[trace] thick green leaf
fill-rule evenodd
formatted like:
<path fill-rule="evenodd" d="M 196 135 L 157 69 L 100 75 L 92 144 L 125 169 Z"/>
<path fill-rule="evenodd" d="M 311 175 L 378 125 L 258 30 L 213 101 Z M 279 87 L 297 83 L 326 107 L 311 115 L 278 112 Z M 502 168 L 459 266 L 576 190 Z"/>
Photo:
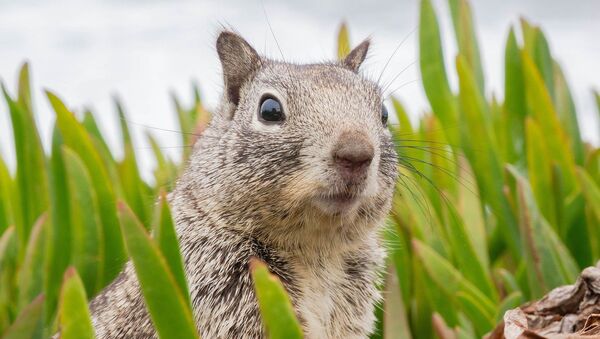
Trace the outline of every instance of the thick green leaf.
<path fill-rule="evenodd" d="M 87 299 L 85 289 L 81 280 L 74 267 L 69 267 L 65 273 L 61 290 L 59 310 L 59 329 L 61 339 L 77 339 L 94 338 L 94 332 L 87 303 Z"/>
<path fill-rule="evenodd" d="M 256 295 L 261 313 L 264 325 L 270 339 L 291 339 L 303 337 L 301 329 L 294 313 L 293 307 L 285 290 L 278 278 L 270 273 L 265 263 L 256 258 L 251 258 L 249 263 L 254 283 Z"/>
<path fill-rule="evenodd" d="M 521 24 L 524 35 L 524 48 L 534 62 L 536 67 L 542 78 L 544 83 L 544 86 L 552 98 L 554 98 L 554 81 L 553 60 L 551 56 L 548 43 L 543 33 L 539 27 L 529 24 L 525 19 L 521 18 Z"/>
<path fill-rule="evenodd" d="M 481 60 L 477 38 L 475 33 L 473 19 L 470 6 L 467 0 L 448 0 L 450 6 L 456 39 L 460 54 L 465 56 L 468 64 L 476 79 L 478 85 L 481 92 L 485 91 L 484 79 Z"/>
<path fill-rule="evenodd" d="M 546 138 L 548 149 L 559 166 L 564 176 L 565 188 L 568 193 L 575 189 L 574 159 L 568 145 L 570 144 L 564 130 L 562 128 L 549 93 L 543 82 L 540 74 L 529 55 L 523 51 L 522 57 L 526 86 L 527 98 L 534 117 L 540 126 L 543 135 L 552 137 Z"/>
<path fill-rule="evenodd" d="M 577 168 L 577 174 L 580 181 L 583 193 L 588 206 L 591 212 L 595 216 L 595 220 L 588 224 L 588 237 L 590 238 L 593 252 L 597 255 L 600 254 L 600 228 L 598 223 L 600 223 L 600 189 L 587 172 L 581 168 Z"/>
<path fill-rule="evenodd" d="M 122 140 L 124 152 L 124 157 L 122 161 L 119 165 L 119 170 L 125 198 L 128 204 L 134 211 L 143 224 L 148 225 L 149 221 L 149 214 L 148 207 L 150 204 L 143 191 L 143 183 L 139 171 L 130 131 L 123 107 L 119 100 L 115 98 L 115 102 L 121 129 Z"/>
<path fill-rule="evenodd" d="M 54 316 L 56 308 L 60 286 L 62 282 L 63 274 L 70 261 L 71 247 L 71 219 L 69 207 L 70 198 L 67 183 L 67 176 L 61 149 L 63 141 L 57 126 L 54 129 L 52 143 L 52 152 L 50 160 L 50 171 L 49 175 L 50 191 L 50 214 L 51 222 L 49 226 L 46 230 L 47 234 L 46 241 L 46 262 L 45 267 L 47 273 L 45 283 L 46 306 L 45 307 L 46 324 L 49 324 Z"/>
<path fill-rule="evenodd" d="M 545 139 L 537 122 L 531 118 L 527 118 L 526 123 L 526 134 L 527 156 L 528 174 L 532 189 L 541 212 L 554 228 L 557 231 L 559 226 L 555 208 L 556 204 L 553 187 L 554 186 L 552 172 L 552 159 L 545 145 Z"/>
<path fill-rule="evenodd" d="M 102 275 L 103 285 L 111 281 L 120 272 L 125 259 L 124 245 L 115 208 L 115 196 L 109 176 L 90 136 L 57 96 L 47 91 L 47 96 L 57 115 L 57 124 L 65 144 L 77 153 L 87 168 L 97 196 L 104 239 L 104 256 L 101 261 L 106 263 L 105 270 Z"/>
<path fill-rule="evenodd" d="M 447 228 L 447 232 L 452 251 L 457 261 L 461 273 L 467 279 L 492 301 L 497 302 L 498 295 L 491 279 L 489 268 L 484 265 L 484 259 L 479 257 L 472 244 L 463 221 L 451 204 L 445 204 L 445 225 Z"/>
<path fill-rule="evenodd" d="M 0 234 L 2 234 L 9 226 L 13 224 L 12 210 L 11 201 L 12 197 L 11 193 L 11 189 L 13 185 L 12 179 L 8 170 L 1 156 L 0 157 Z"/>
<path fill-rule="evenodd" d="M 9 326 L 14 319 L 17 298 L 16 273 L 17 269 L 16 265 L 17 257 L 17 242 L 18 240 L 16 236 L 15 227 L 11 226 L 4 231 L 0 237 L 0 334 Z"/>
<path fill-rule="evenodd" d="M 488 203 L 494 212 L 505 240 L 514 256 L 518 257 L 520 253 L 520 240 L 516 220 L 504 193 L 504 183 L 497 150 L 492 141 L 493 132 L 488 118 L 489 114 L 482 93 L 479 92 L 472 74 L 463 57 L 459 56 L 457 60 L 457 69 L 459 77 L 460 92 L 459 96 L 464 122 L 462 129 L 462 141 L 464 151 L 472 166 L 477 182 L 480 193 L 484 201 Z"/>
<path fill-rule="evenodd" d="M 519 221 L 524 249 L 523 253 L 527 264 L 527 272 L 533 296 L 538 298 L 554 287 L 573 283 L 579 273 L 577 265 L 569 252 L 539 211 L 528 183 L 514 168 L 509 167 L 509 171 L 517 181 L 517 192 L 519 208 Z"/>
<path fill-rule="evenodd" d="M 458 139 L 458 135 L 456 127 L 458 114 L 456 102 L 449 86 L 444 63 L 444 57 L 441 42 L 439 26 L 436 15 L 430 0 L 422 0 L 420 10 L 419 41 L 419 55 L 421 75 L 424 89 L 433 111 L 448 131 L 448 137 L 452 144 L 455 144 Z"/>
<path fill-rule="evenodd" d="M 49 219 L 47 214 L 43 214 L 36 222 L 32 230 L 27 246 L 24 258 L 20 268 L 18 284 L 19 290 L 19 295 L 18 308 L 20 309 L 28 304 L 43 291 L 44 281 L 44 271 L 39 267 L 42 267 L 45 259 L 45 233 L 49 223 Z"/>
<path fill-rule="evenodd" d="M 48 185 L 45 156 L 32 112 L 26 106 L 29 99 L 23 98 L 19 101 L 14 101 L 9 95 L 6 89 L 2 85 L 5 101 L 7 102 L 12 123 L 17 168 L 16 177 L 17 189 L 14 193 L 19 204 L 20 215 L 14 215 L 17 234 L 19 238 L 20 248 L 24 249 L 32 227 L 36 220 L 48 208 Z M 27 63 L 21 69 L 20 83 L 21 93 L 28 93 L 28 78 Z"/>
<path fill-rule="evenodd" d="M 40 329 L 44 300 L 44 295 L 40 295 L 24 308 L 15 321 L 2 335 L 2 339 L 23 339 L 34 338 Z"/>
<path fill-rule="evenodd" d="M 104 152 L 106 154 L 110 155 L 110 159 L 114 162 L 114 160 L 110 152 L 110 149 L 99 127 L 93 114 L 89 111 L 85 111 L 83 119 L 81 123 L 91 136 L 98 141 L 98 145 L 99 144 L 102 151 L 99 150 L 100 153 Z"/>
<path fill-rule="evenodd" d="M 485 221 L 483 215 L 483 210 L 482 203 L 476 189 L 474 181 L 474 174 L 464 156 L 457 156 L 457 166 L 458 170 L 457 179 L 459 183 L 458 187 L 457 210 L 462 219 L 468 237 L 478 258 L 485 267 L 489 267 L 489 258 L 487 232 L 485 228 Z"/>
<path fill-rule="evenodd" d="M 178 240 L 168 203 L 166 192 L 162 191 L 159 198 L 159 202 L 156 208 L 158 213 L 155 224 L 154 231 L 154 235 L 159 248 L 167 263 L 167 265 L 176 280 L 183 295 L 186 299 L 191 309 L 191 302 L 189 298 L 189 292 L 185 274 L 183 260 L 181 256 Z"/>
<path fill-rule="evenodd" d="M 462 276 L 460 272 L 453 267 L 450 263 L 428 246 L 417 240 L 413 240 L 413 247 L 417 256 L 422 260 L 424 267 L 428 274 L 438 286 L 441 289 L 450 296 L 455 296 L 459 292 L 469 296 L 471 301 L 481 310 L 486 318 L 492 320 L 495 313 L 495 307 L 493 302 L 475 286 Z"/>
<path fill-rule="evenodd" d="M 338 31 L 337 46 L 337 58 L 340 60 L 344 59 L 350 52 L 351 50 L 348 28 L 344 21 L 340 26 Z"/>
<path fill-rule="evenodd" d="M 90 175 L 79 155 L 64 145 L 62 151 L 68 179 L 68 186 L 70 199 L 71 227 L 71 262 L 81 274 L 87 293 L 93 296 L 102 286 L 102 275 L 104 263 L 99 259 L 103 258 L 104 242 L 100 219 L 98 204 L 93 186 L 91 182 Z"/>
<path fill-rule="evenodd" d="M 149 142 L 153 152 L 156 162 L 156 167 L 154 173 L 157 188 L 163 188 L 169 190 L 169 191 L 173 189 L 178 172 L 178 166 L 170 159 L 164 154 L 157 140 L 149 133 L 147 133 L 147 138 Z"/>
<path fill-rule="evenodd" d="M 504 104 L 504 113 L 506 117 L 508 127 L 507 131 L 509 134 L 506 139 L 509 157 L 508 160 L 513 163 L 522 158 L 524 146 L 524 118 L 527 114 L 527 107 L 520 49 L 517 43 L 513 27 L 511 27 L 506 43 L 505 54 L 505 59 Z"/>
<path fill-rule="evenodd" d="M 119 203 L 119 214 L 121 226 L 128 251 L 133 261 L 135 269 L 147 307 L 158 334 L 162 338 L 198 338 L 197 330 L 189 303 L 181 290 L 177 281 L 169 269 L 167 260 L 161 253 L 158 245 L 151 239 L 130 208 L 123 203 Z"/>
<path fill-rule="evenodd" d="M 562 125 L 569 136 L 571 146 L 575 161 L 578 165 L 582 165 L 584 161 L 584 147 L 580 131 L 574 102 L 565 77 L 560 66 L 555 61 L 553 69 L 555 90 L 555 98 L 557 113 Z"/>
<path fill-rule="evenodd" d="M 486 311 L 482 307 L 482 306 L 478 301 L 474 299 L 472 295 L 460 291 L 456 293 L 457 299 L 462 311 L 466 314 L 471 322 L 475 328 L 476 332 L 481 336 L 486 333 L 493 329 L 495 325 L 495 319 L 490 317 L 486 315 Z"/>

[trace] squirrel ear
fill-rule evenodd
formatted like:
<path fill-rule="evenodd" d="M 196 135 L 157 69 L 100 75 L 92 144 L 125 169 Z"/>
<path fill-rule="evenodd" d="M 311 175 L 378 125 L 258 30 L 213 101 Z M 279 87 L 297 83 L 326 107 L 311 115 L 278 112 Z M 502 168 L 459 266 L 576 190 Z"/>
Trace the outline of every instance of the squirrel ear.
<path fill-rule="evenodd" d="M 224 31 L 219 34 L 216 44 L 217 51 L 222 65 L 225 89 L 229 101 L 235 105 L 238 104 L 240 97 L 240 89 L 245 82 L 249 80 L 260 67 L 261 60 L 258 54 L 241 36 L 229 31 Z"/>
<path fill-rule="evenodd" d="M 356 47 L 342 60 L 342 64 L 347 68 L 357 73 L 359 68 L 365 59 L 370 45 L 370 39 L 366 39 Z"/>

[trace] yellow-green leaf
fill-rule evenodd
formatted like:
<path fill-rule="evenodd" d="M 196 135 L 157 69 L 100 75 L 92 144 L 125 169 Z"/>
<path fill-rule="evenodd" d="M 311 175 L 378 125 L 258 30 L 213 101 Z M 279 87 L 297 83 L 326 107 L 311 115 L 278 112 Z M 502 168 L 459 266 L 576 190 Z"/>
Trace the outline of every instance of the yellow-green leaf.
<path fill-rule="evenodd" d="M 270 339 L 291 339 L 303 337 L 301 329 L 294 313 L 292 305 L 284 288 L 278 278 L 270 273 L 265 263 L 256 258 L 251 258 L 249 263 L 254 283 L 256 295 L 264 325 Z"/>
<path fill-rule="evenodd" d="M 12 325 L 0 336 L 4 339 L 21 339 L 32 338 L 39 335 L 39 330 L 40 330 L 42 314 L 44 302 L 44 295 L 39 295 L 23 309 Z"/>
<path fill-rule="evenodd" d="M 80 157 L 67 146 L 63 146 L 62 151 L 68 179 L 68 186 L 70 199 L 71 227 L 71 262 L 80 273 L 87 293 L 93 295 L 102 288 L 102 273 L 104 269 L 105 262 L 101 261 L 103 257 L 104 243 L 100 220 L 98 204 L 94 188 L 91 182 L 90 175 Z"/>
<path fill-rule="evenodd" d="M 436 15 L 430 0 L 422 0 L 420 10 L 419 43 L 419 55 L 421 75 L 424 89 L 433 111 L 439 118 L 442 123 L 448 130 L 448 137 L 452 144 L 456 144 L 458 137 L 456 126 L 458 113 L 457 112 L 456 101 L 451 91 L 449 86 L 444 63 L 444 57 L 441 42 L 439 26 Z"/>
<path fill-rule="evenodd" d="M 348 29 L 347 25 L 344 21 L 340 26 L 338 31 L 337 46 L 337 56 L 339 60 L 343 59 L 351 52 L 351 48 Z"/>
<path fill-rule="evenodd" d="M 70 266 L 65 273 L 61 290 L 59 310 L 59 330 L 61 339 L 79 339 L 94 338 L 94 332 L 90 316 L 85 289 L 79 276 L 74 268 Z"/>
<path fill-rule="evenodd" d="M 107 284 L 120 272 L 125 259 L 125 253 L 123 239 L 119 227 L 115 205 L 115 195 L 110 178 L 100 156 L 93 143 L 91 137 L 57 96 L 47 91 L 49 100 L 57 116 L 57 124 L 65 144 L 78 154 L 88 170 L 97 196 L 104 239 L 104 257 L 101 261 L 112 264 L 106 266 L 102 276 L 103 284 Z"/>
<path fill-rule="evenodd" d="M 131 256 L 147 307 L 158 334 L 162 338 L 199 338 L 191 309 L 176 280 L 168 266 L 168 262 L 161 253 L 159 247 L 150 237 L 135 215 L 128 206 L 121 202 L 118 207 L 121 226 L 128 251 Z"/>
<path fill-rule="evenodd" d="M 167 196 L 165 191 L 161 191 L 159 198 L 159 202 L 156 208 L 158 213 L 155 223 L 154 234 L 156 241 L 162 254 L 166 260 L 168 266 L 189 306 L 191 309 L 191 302 L 189 298 L 189 292 L 184 269 L 183 260 L 181 256 L 178 240 L 168 203 Z"/>

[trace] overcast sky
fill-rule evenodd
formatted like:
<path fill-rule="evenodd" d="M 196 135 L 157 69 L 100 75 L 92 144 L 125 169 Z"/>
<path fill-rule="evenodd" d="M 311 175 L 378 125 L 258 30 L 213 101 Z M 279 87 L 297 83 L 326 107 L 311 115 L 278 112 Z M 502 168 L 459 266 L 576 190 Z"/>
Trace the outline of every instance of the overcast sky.
<path fill-rule="evenodd" d="M 232 26 L 251 42 L 260 53 L 281 58 L 265 18 L 266 12 L 286 60 L 301 62 L 319 61 L 333 58 L 337 27 L 343 19 L 349 23 L 353 44 L 370 35 L 375 43 L 363 70 L 376 78 L 397 44 L 408 37 L 386 70 L 383 79 L 388 82 L 401 70 L 409 66 L 390 88 L 401 87 L 396 93 L 415 117 L 429 109 L 419 82 L 401 86 L 418 78 L 417 55 L 417 34 L 412 34 L 418 23 L 418 0 L 353 1 L 337 0 L 282 1 L 240 0 L 231 1 L 145 0 L 0 0 L 0 78 L 13 91 L 15 87 L 18 67 L 25 59 L 31 63 L 37 119 L 45 143 L 49 140 L 54 115 L 41 91 L 45 88 L 53 90 L 73 108 L 91 107 L 114 150 L 119 150 L 119 136 L 111 96 L 117 94 L 123 99 L 130 121 L 171 130 L 177 127 L 168 91 L 175 91 L 187 103 L 191 98 L 191 82 L 197 79 L 207 106 L 214 107 L 221 90 L 220 69 L 214 47 L 214 40 L 220 25 Z M 489 93 L 501 96 L 503 85 L 503 49 L 509 25 L 516 23 L 521 15 L 542 26 L 550 42 L 552 51 L 563 67 L 575 98 L 584 137 L 596 143 L 600 141 L 597 118 L 591 88 L 600 88 L 600 0 L 561 1 L 555 0 L 503 0 L 499 1 L 472 1 Z M 446 1 L 434 1 L 442 23 L 447 62 L 452 83 L 456 81 L 452 67 L 455 49 Z M 0 102 L 0 152 L 14 165 L 9 121 L 6 105 Z M 146 179 L 151 172 L 152 161 L 143 134 L 144 128 L 134 125 L 134 141 L 142 154 L 141 161 Z M 179 155 L 180 138 L 176 134 L 154 130 L 156 136 L 173 156 Z"/>

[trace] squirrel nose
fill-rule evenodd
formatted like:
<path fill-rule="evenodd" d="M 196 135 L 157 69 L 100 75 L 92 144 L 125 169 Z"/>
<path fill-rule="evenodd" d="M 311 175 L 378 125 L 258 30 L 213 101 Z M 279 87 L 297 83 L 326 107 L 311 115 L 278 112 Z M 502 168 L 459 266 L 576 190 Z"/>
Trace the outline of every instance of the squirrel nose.
<path fill-rule="evenodd" d="M 356 180 L 362 178 L 367 172 L 367 170 L 374 156 L 374 147 L 367 137 L 367 136 L 362 133 L 356 132 L 345 132 L 340 135 L 332 154 L 334 163 L 338 172 L 345 180 Z"/>

